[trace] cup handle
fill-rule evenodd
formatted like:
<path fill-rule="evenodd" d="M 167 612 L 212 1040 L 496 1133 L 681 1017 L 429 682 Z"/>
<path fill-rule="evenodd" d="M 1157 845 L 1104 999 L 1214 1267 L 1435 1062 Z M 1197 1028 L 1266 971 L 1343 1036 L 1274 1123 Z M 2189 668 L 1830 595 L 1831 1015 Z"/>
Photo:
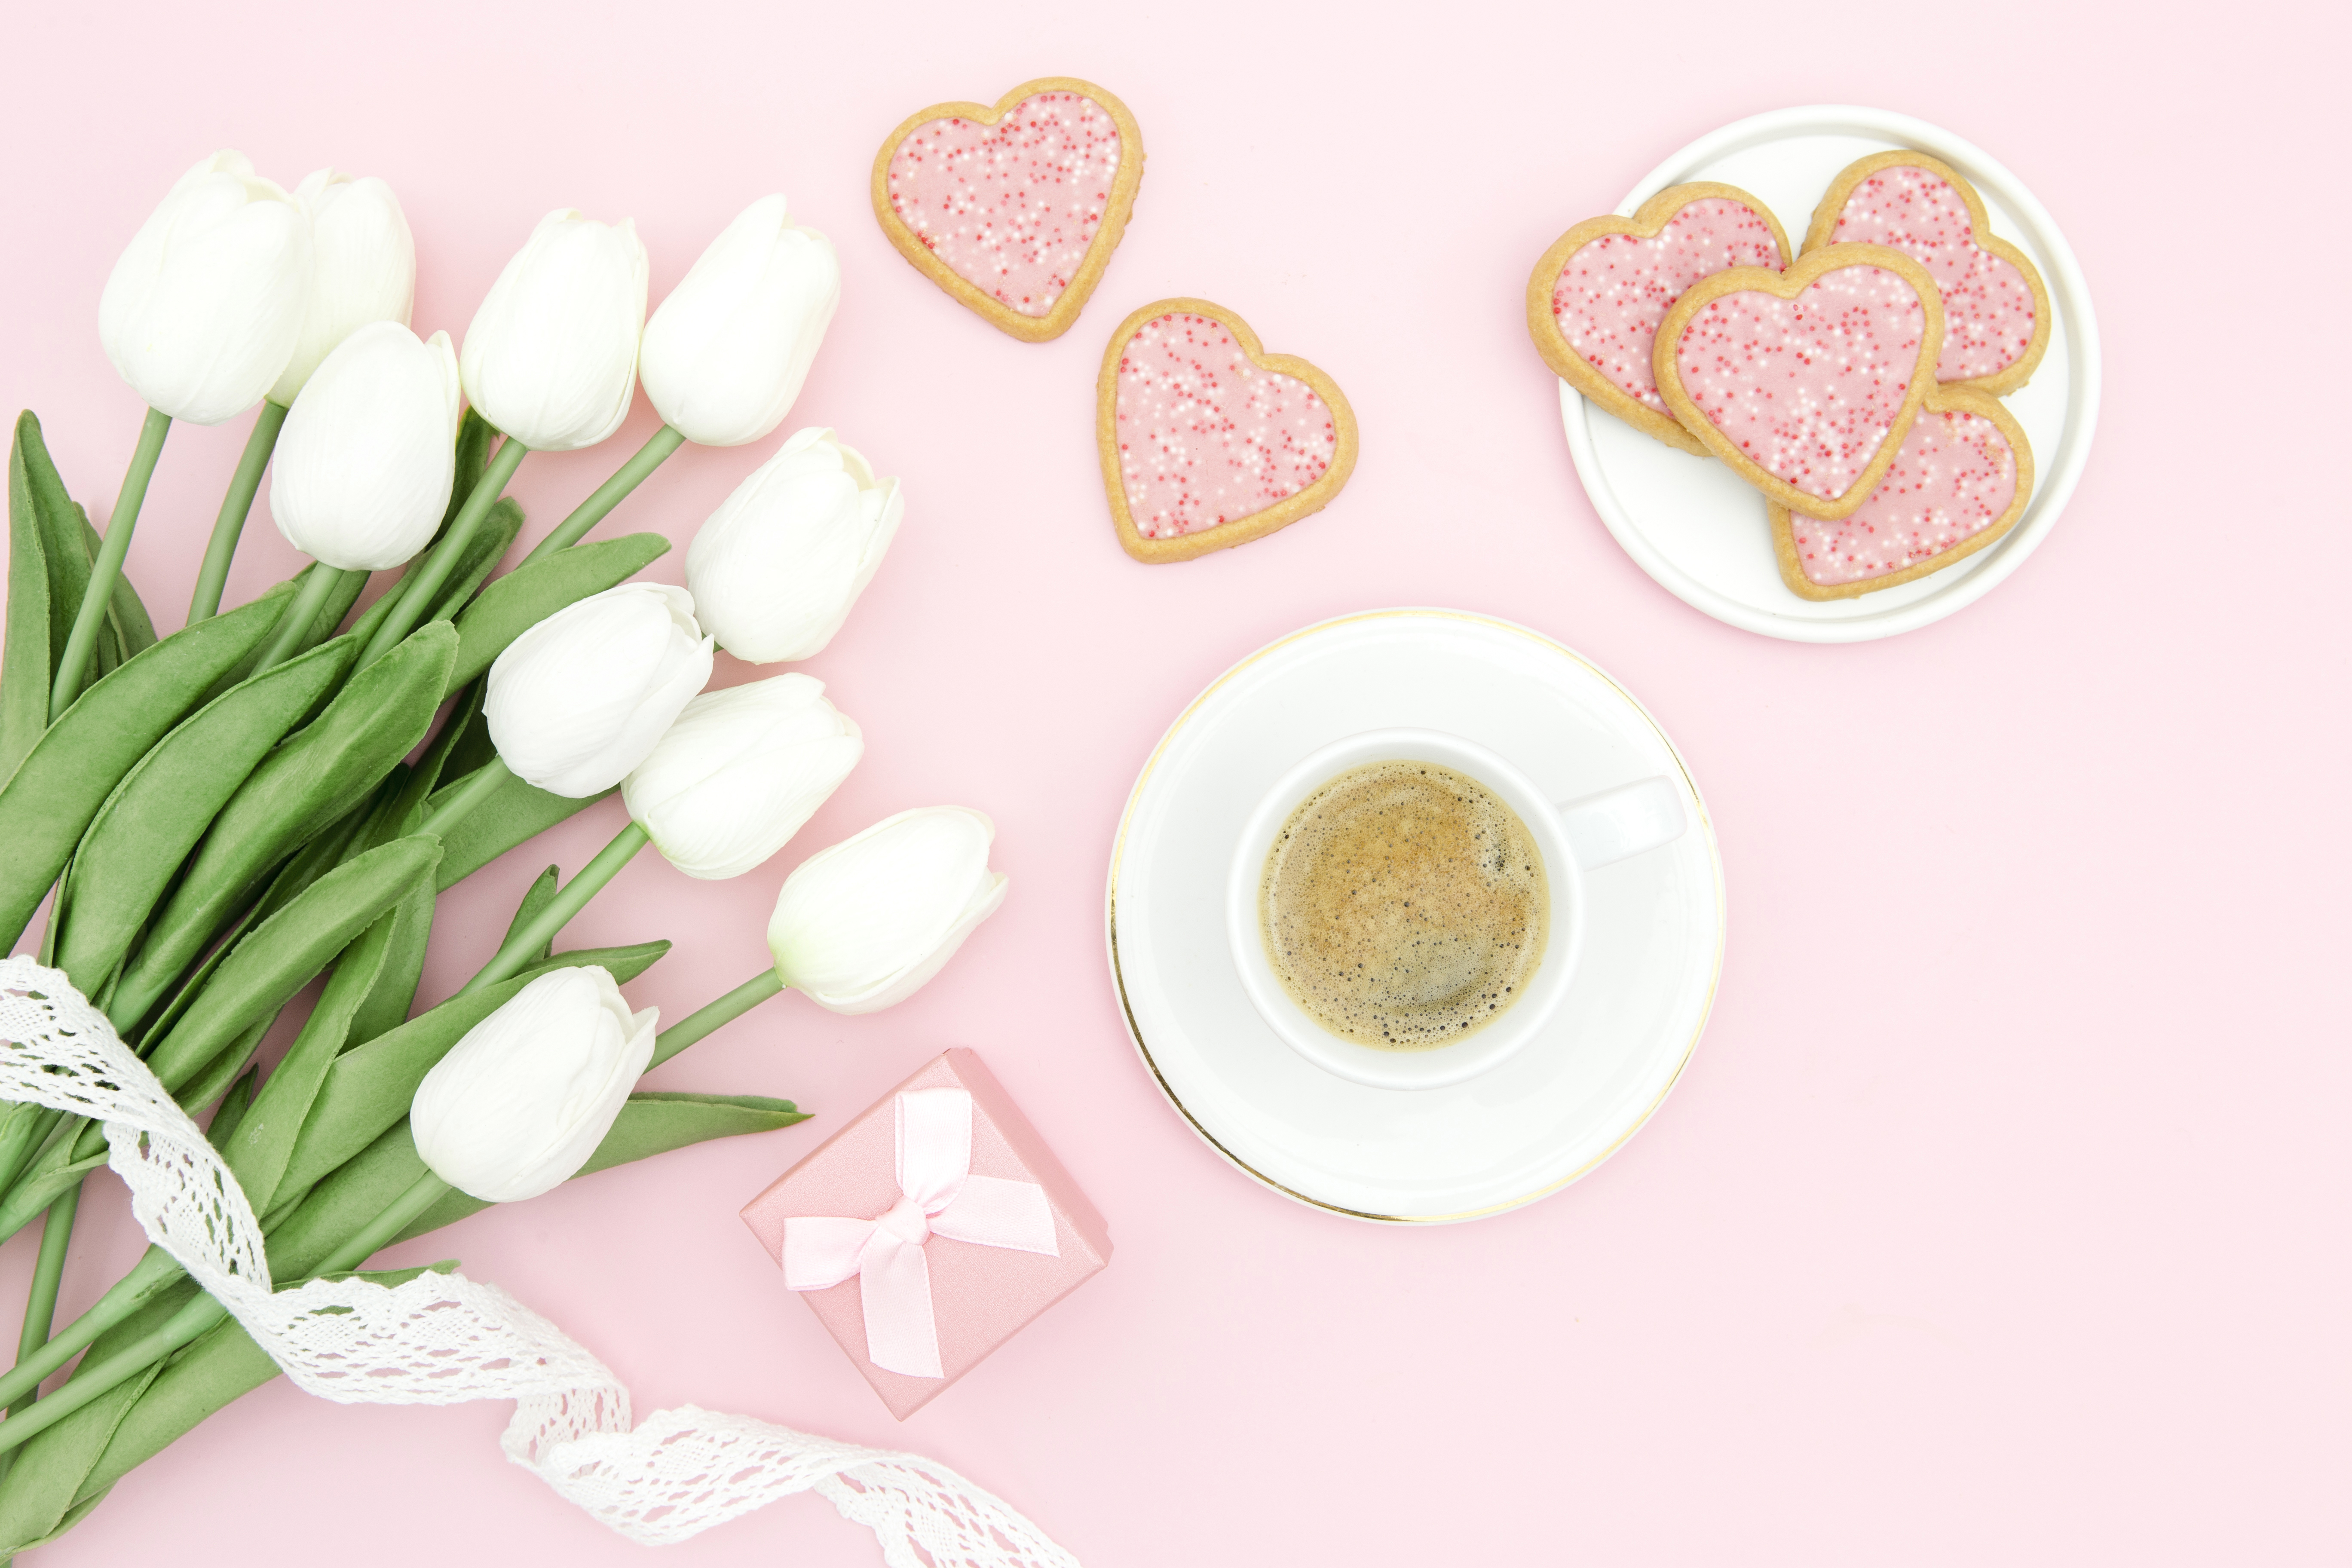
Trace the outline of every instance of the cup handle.
<path fill-rule="evenodd" d="M 1656 776 L 1558 805 L 1567 838 L 1580 869 L 1593 870 L 1673 842 L 1685 831 L 1687 820 L 1680 791 L 1664 776 Z"/>

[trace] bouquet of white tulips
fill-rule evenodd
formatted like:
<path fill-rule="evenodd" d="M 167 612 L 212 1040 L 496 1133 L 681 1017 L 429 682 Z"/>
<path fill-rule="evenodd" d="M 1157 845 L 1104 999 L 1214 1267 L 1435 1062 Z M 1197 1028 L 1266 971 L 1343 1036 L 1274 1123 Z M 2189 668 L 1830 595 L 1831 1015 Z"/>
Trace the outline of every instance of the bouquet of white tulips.
<path fill-rule="evenodd" d="M 0 927 L 19 941 L 39 915 L 39 984 L 78 991 L 187 1112 L 212 1112 L 207 1135 L 261 1225 L 278 1285 L 357 1269 L 378 1247 L 589 1173 L 698 1142 L 803 1121 L 789 1100 L 635 1091 L 639 1075 L 788 985 L 842 1013 L 889 1006 L 929 980 L 1003 897 L 986 816 L 955 806 L 903 813 L 806 860 L 783 886 L 769 934 L 775 965 L 667 1030 L 621 994 L 668 944 L 554 952 L 564 923 L 647 843 L 691 878 L 740 876 L 779 851 L 858 763 L 862 733 L 800 672 L 706 693 L 716 644 L 752 663 L 807 658 L 830 639 L 887 550 L 903 508 L 898 487 L 824 429 L 794 434 L 712 517 L 688 552 L 690 590 L 627 580 L 669 547 L 654 533 L 583 544 L 585 534 L 681 444 L 743 445 L 774 433 L 799 393 L 839 297 L 833 247 L 764 196 L 729 225 L 647 322 L 647 256 L 632 226 L 551 213 L 499 275 L 461 340 L 411 331 L 415 245 L 384 183 L 320 171 L 289 193 L 224 152 L 183 177 L 125 249 L 100 302 L 104 350 L 151 409 L 104 533 L 71 500 L 28 412 L 10 449 L 7 611 L 0 707 Z M 109 1159 L 102 1128 L 61 1110 L 0 1103 L 0 1237 L 43 1226 L 16 1364 L 0 1379 L 0 1557 L 69 1530 L 129 1471 L 278 1368 L 160 1247 L 69 1325 L 51 1321 L 83 1179 Z M 121 563 L 171 426 L 219 424 L 258 405 L 249 441 L 215 525 L 184 629 L 160 638 Z M 438 893 L 617 787 L 631 822 L 568 884 L 551 867 L 524 898 L 506 939 L 456 996 L 411 1016 Z M 524 521 L 502 490 L 528 453 L 595 445 L 621 426 L 641 379 L 662 429 L 509 573 L 498 573 Z M 229 565 L 267 472 L 270 517 L 312 563 L 249 604 L 220 608 Z M 326 975 L 285 1057 L 265 1074 L 253 1057 L 273 1021 Z M 353 620 L 371 573 L 401 572 Z"/>

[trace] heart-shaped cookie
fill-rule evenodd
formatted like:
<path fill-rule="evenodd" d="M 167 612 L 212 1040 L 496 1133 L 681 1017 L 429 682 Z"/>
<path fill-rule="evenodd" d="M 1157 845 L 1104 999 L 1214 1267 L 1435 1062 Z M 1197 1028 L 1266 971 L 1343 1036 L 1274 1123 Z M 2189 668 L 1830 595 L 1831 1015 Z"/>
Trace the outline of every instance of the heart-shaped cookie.
<path fill-rule="evenodd" d="M 1733 185 L 1701 182 L 1671 186 L 1647 200 L 1631 218 L 1611 215 L 1584 220 L 1568 230 L 1543 254 L 1530 276 L 1527 297 L 1528 330 L 1545 363 L 1585 397 L 1636 428 L 1680 449 L 1703 455 L 1702 444 L 1675 419 L 1656 388 L 1651 357 L 1657 326 L 1677 298 L 1701 279 L 1737 266 L 1781 269 L 1789 258 L 1788 243 L 1777 219 L 1759 199 Z"/>
<path fill-rule="evenodd" d="M 1890 465 L 1934 381 L 1943 312 L 1935 279 L 1917 261 L 1885 247 L 1839 244 L 1804 257 L 1783 272 L 1750 268 L 1718 272 L 1695 285 L 1669 310 L 1656 334 L 1652 365 L 1661 393 L 1675 416 L 1711 451 L 1775 502 L 1817 518 L 1843 519 L 1863 504 Z"/>
<path fill-rule="evenodd" d="M 1843 520 L 1824 522 L 1773 503 L 1769 509 L 1776 557 L 1786 585 L 1802 598 L 1818 601 L 1852 597 L 1907 583 L 1972 554 L 2000 539 L 2022 515 L 2032 497 L 2034 477 L 2032 454 L 2022 429 L 1998 399 L 1971 388 L 1940 386 L 1930 391 L 1886 473 L 1863 505 Z"/>
<path fill-rule="evenodd" d="M 1056 338 L 1075 321 L 1122 237 L 1142 174 L 1144 152 L 1139 125 L 1122 102 L 1099 88 L 1077 79 L 1047 78 L 1017 86 L 992 106 L 963 101 L 936 105 L 909 117 L 884 143 L 875 161 L 870 196 L 881 228 L 896 248 L 940 288 L 1009 335 L 1033 342 Z"/>
<path fill-rule="evenodd" d="M 2021 248 L 1993 235 L 1982 199 L 1964 177 L 1936 158 L 1905 149 L 1869 155 L 1850 165 L 1833 180 L 1813 216 L 1804 247 L 1807 255 L 1833 243 L 1873 243 L 1900 250 L 1924 265 L 1938 281 L 1947 330 L 1937 364 L 1937 381 L 2001 395 L 2025 384 L 2048 348 L 2052 328 L 2051 300 L 2038 270 Z"/>
<path fill-rule="evenodd" d="M 1357 459 L 1358 434 L 1351 409 L 1338 385 L 1318 368 L 1300 357 L 1268 354 L 1241 317 L 1207 300 L 1180 298 L 1159 301 L 1131 313 L 1110 338 L 1097 380 L 1097 437 L 1104 483 L 1119 542 L 1130 556 L 1150 563 L 1180 561 L 1260 538 L 1325 507 L 1344 486 Z"/>

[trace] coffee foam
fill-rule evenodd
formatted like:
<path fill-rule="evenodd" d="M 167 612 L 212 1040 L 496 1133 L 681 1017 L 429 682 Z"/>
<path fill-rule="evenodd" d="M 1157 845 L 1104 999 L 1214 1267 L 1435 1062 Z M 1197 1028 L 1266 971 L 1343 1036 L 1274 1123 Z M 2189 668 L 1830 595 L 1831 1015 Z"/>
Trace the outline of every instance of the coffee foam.
<path fill-rule="evenodd" d="M 1436 763 L 1385 761 L 1352 768 L 1317 788 L 1294 810 L 1269 850 L 1258 907 L 1269 961 L 1286 992 L 1318 1025 L 1340 1038 L 1387 1049 L 1424 1049 L 1458 1041 L 1499 1016 L 1524 994 L 1546 950 L 1550 898 L 1542 858 L 1531 835 L 1508 805 L 1474 779 Z"/>

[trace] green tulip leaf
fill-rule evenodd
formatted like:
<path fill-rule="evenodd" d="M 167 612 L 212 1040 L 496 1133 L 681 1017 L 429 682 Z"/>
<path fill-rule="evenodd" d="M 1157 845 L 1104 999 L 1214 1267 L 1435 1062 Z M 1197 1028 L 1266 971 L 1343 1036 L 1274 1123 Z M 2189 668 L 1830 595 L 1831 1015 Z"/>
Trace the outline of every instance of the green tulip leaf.
<path fill-rule="evenodd" d="M 118 573 L 110 596 L 106 625 L 115 637 L 124 659 L 144 651 L 160 640 L 151 618 L 127 572 Z M 100 536 L 85 520 L 82 526 L 83 542 L 91 560 L 95 561 L 101 545 Z"/>
<path fill-rule="evenodd" d="M 453 628 L 436 625 L 419 631 L 352 677 L 320 715 L 274 749 L 220 809 L 184 877 L 164 905 L 125 972 L 123 988 L 134 995 L 160 991 L 230 921 L 278 862 L 322 828 L 367 801 L 381 781 L 425 734 L 439 703 L 457 639 Z"/>
<path fill-rule="evenodd" d="M 152 624 L 126 571 L 117 573 L 100 626 L 97 659 L 92 675 L 100 677 L 158 641 Z M 100 538 L 78 503 L 70 509 L 78 524 L 86 563 L 95 562 L 101 547 Z"/>
<path fill-rule="evenodd" d="M 224 1097 L 238 1078 L 252 1068 L 259 1045 L 277 1021 L 278 1013 L 274 1012 L 257 1020 L 185 1083 L 175 1097 L 180 1106 L 193 1116 L 200 1116 L 205 1107 Z M 86 1141 L 77 1152 L 95 1152 L 104 1146 L 100 1129 L 92 1128 L 84 1134 Z"/>
<path fill-rule="evenodd" d="M 489 584 L 456 621 L 462 640 L 453 682 L 462 683 L 483 674 L 501 652 L 530 627 L 572 604 L 625 582 L 670 549 L 669 542 L 659 534 L 645 533 L 557 551 L 524 564 Z"/>
<path fill-rule="evenodd" d="M 499 500 L 477 529 L 425 621 L 452 620 L 467 605 L 513 545 L 526 519 L 519 503 L 509 498 Z"/>
<path fill-rule="evenodd" d="M 9 551 L 5 651 L 0 651 L 0 780 L 12 773 L 47 727 L 53 664 L 49 576 L 40 505 L 33 488 L 28 449 L 41 449 L 38 422 L 27 410 L 18 419 L 8 464 Z"/>
<path fill-rule="evenodd" d="M 420 980 L 436 911 L 435 889 L 422 881 L 395 910 L 384 960 L 370 990 L 354 1013 L 342 1048 L 346 1050 L 377 1037 L 407 1020 Z"/>
<path fill-rule="evenodd" d="M 11 1237 L 41 1215 L 68 1191 L 80 1185 L 86 1177 L 107 1165 L 109 1157 L 101 1141 L 95 1153 L 80 1146 L 80 1138 L 58 1140 L 42 1152 L 0 1202 L 0 1238 Z M 59 1118 L 52 1111 L 52 1125 Z M 96 1130 L 85 1127 L 85 1135 Z"/>
<path fill-rule="evenodd" d="M 478 717 L 484 689 L 479 681 L 460 690 L 439 731 L 408 772 L 394 820 L 401 832 L 411 831 L 423 817 L 429 798 L 437 787 L 453 754 L 462 743 L 468 726 Z"/>
<path fill-rule="evenodd" d="M 482 477 L 499 438 L 499 432 L 475 409 L 469 406 L 464 413 L 455 441 L 455 471 L 452 489 L 436 541 L 460 511 Z"/>
<path fill-rule="evenodd" d="M 70 498 L 48 452 L 37 419 L 27 411 L 18 417 L 11 468 L 21 465 L 47 575 L 51 668 L 64 650 L 88 586 L 93 552 L 85 546 L 84 532 L 89 527 L 86 514 Z"/>
<path fill-rule="evenodd" d="M 343 952 L 328 984 L 293 1045 L 269 1077 L 250 1113 L 237 1122 L 233 1138 L 214 1131 L 212 1138 L 257 1214 L 268 1212 L 299 1132 L 323 1080 L 343 1049 L 357 1015 L 368 1000 L 393 953 L 394 933 L 404 912 L 414 904 L 414 894 L 379 919 Z"/>
<path fill-rule="evenodd" d="M 141 759 L 110 795 L 83 836 L 67 881 L 68 911 L 57 949 L 57 963 L 86 994 L 93 994 L 126 952 L 165 889 L 213 819 L 265 756 L 310 715 L 344 675 L 358 651 L 347 637 L 289 661 L 225 693 L 176 727 Z"/>
<path fill-rule="evenodd" d="M 63 715 L 37 739 L 0 793 L 0 842 L 9 852 L 0 859 L 0 935 L 14 940 L 64 868 L 76 845 L 114 788 L 145 753 L 200 702 L 220 676 L 268 635 L 285 601 L 275 594 L 234 611 L 195 624 L 152 646 L 89 687 Z"/>
<path fill-rule="evenodd" d="M 430 877 L 440 854 L 439 842 L 430 836 L 415 836 L 370 851 L 327 873 L 241 939 L 193 1003 L 149 1055 L 149 1064 L 166 1089 L 176 1090 L 255 1021 L 274 1013 L 365 929 L 405 897 L 420 879 Z"/>
<path fill-rule="evenodd" d="M 501 942 L 499 951 L 553 901 L 560 885 L 560 871 L 558 867 L 551 865 L 544 869 L 527 890 Z M 552 955 L 552 935 L 531 958 L 532 962 L 543 961 Z"/>
<path fill-rule="evenodd" d="M 446 831 L 444 859 L 438 872 L 439 885 L 444 889 L 511 849 L 614 792 L 577 799 L 553 795 L 509 775 L 492 794 Z M 459 787 L 465 781 L 461 776 L 441 792 Z M 442 797 L 438 792 L 427 810 Z"/>
<path fill-rule="evenodd" d="M 249 1068 L 232 1085 L 205 1131 L 207 1138 L 218 1148 L 225 1147 L 235 1136 L 255 1102 L 261 1070 L 256 1067 Z"/>

